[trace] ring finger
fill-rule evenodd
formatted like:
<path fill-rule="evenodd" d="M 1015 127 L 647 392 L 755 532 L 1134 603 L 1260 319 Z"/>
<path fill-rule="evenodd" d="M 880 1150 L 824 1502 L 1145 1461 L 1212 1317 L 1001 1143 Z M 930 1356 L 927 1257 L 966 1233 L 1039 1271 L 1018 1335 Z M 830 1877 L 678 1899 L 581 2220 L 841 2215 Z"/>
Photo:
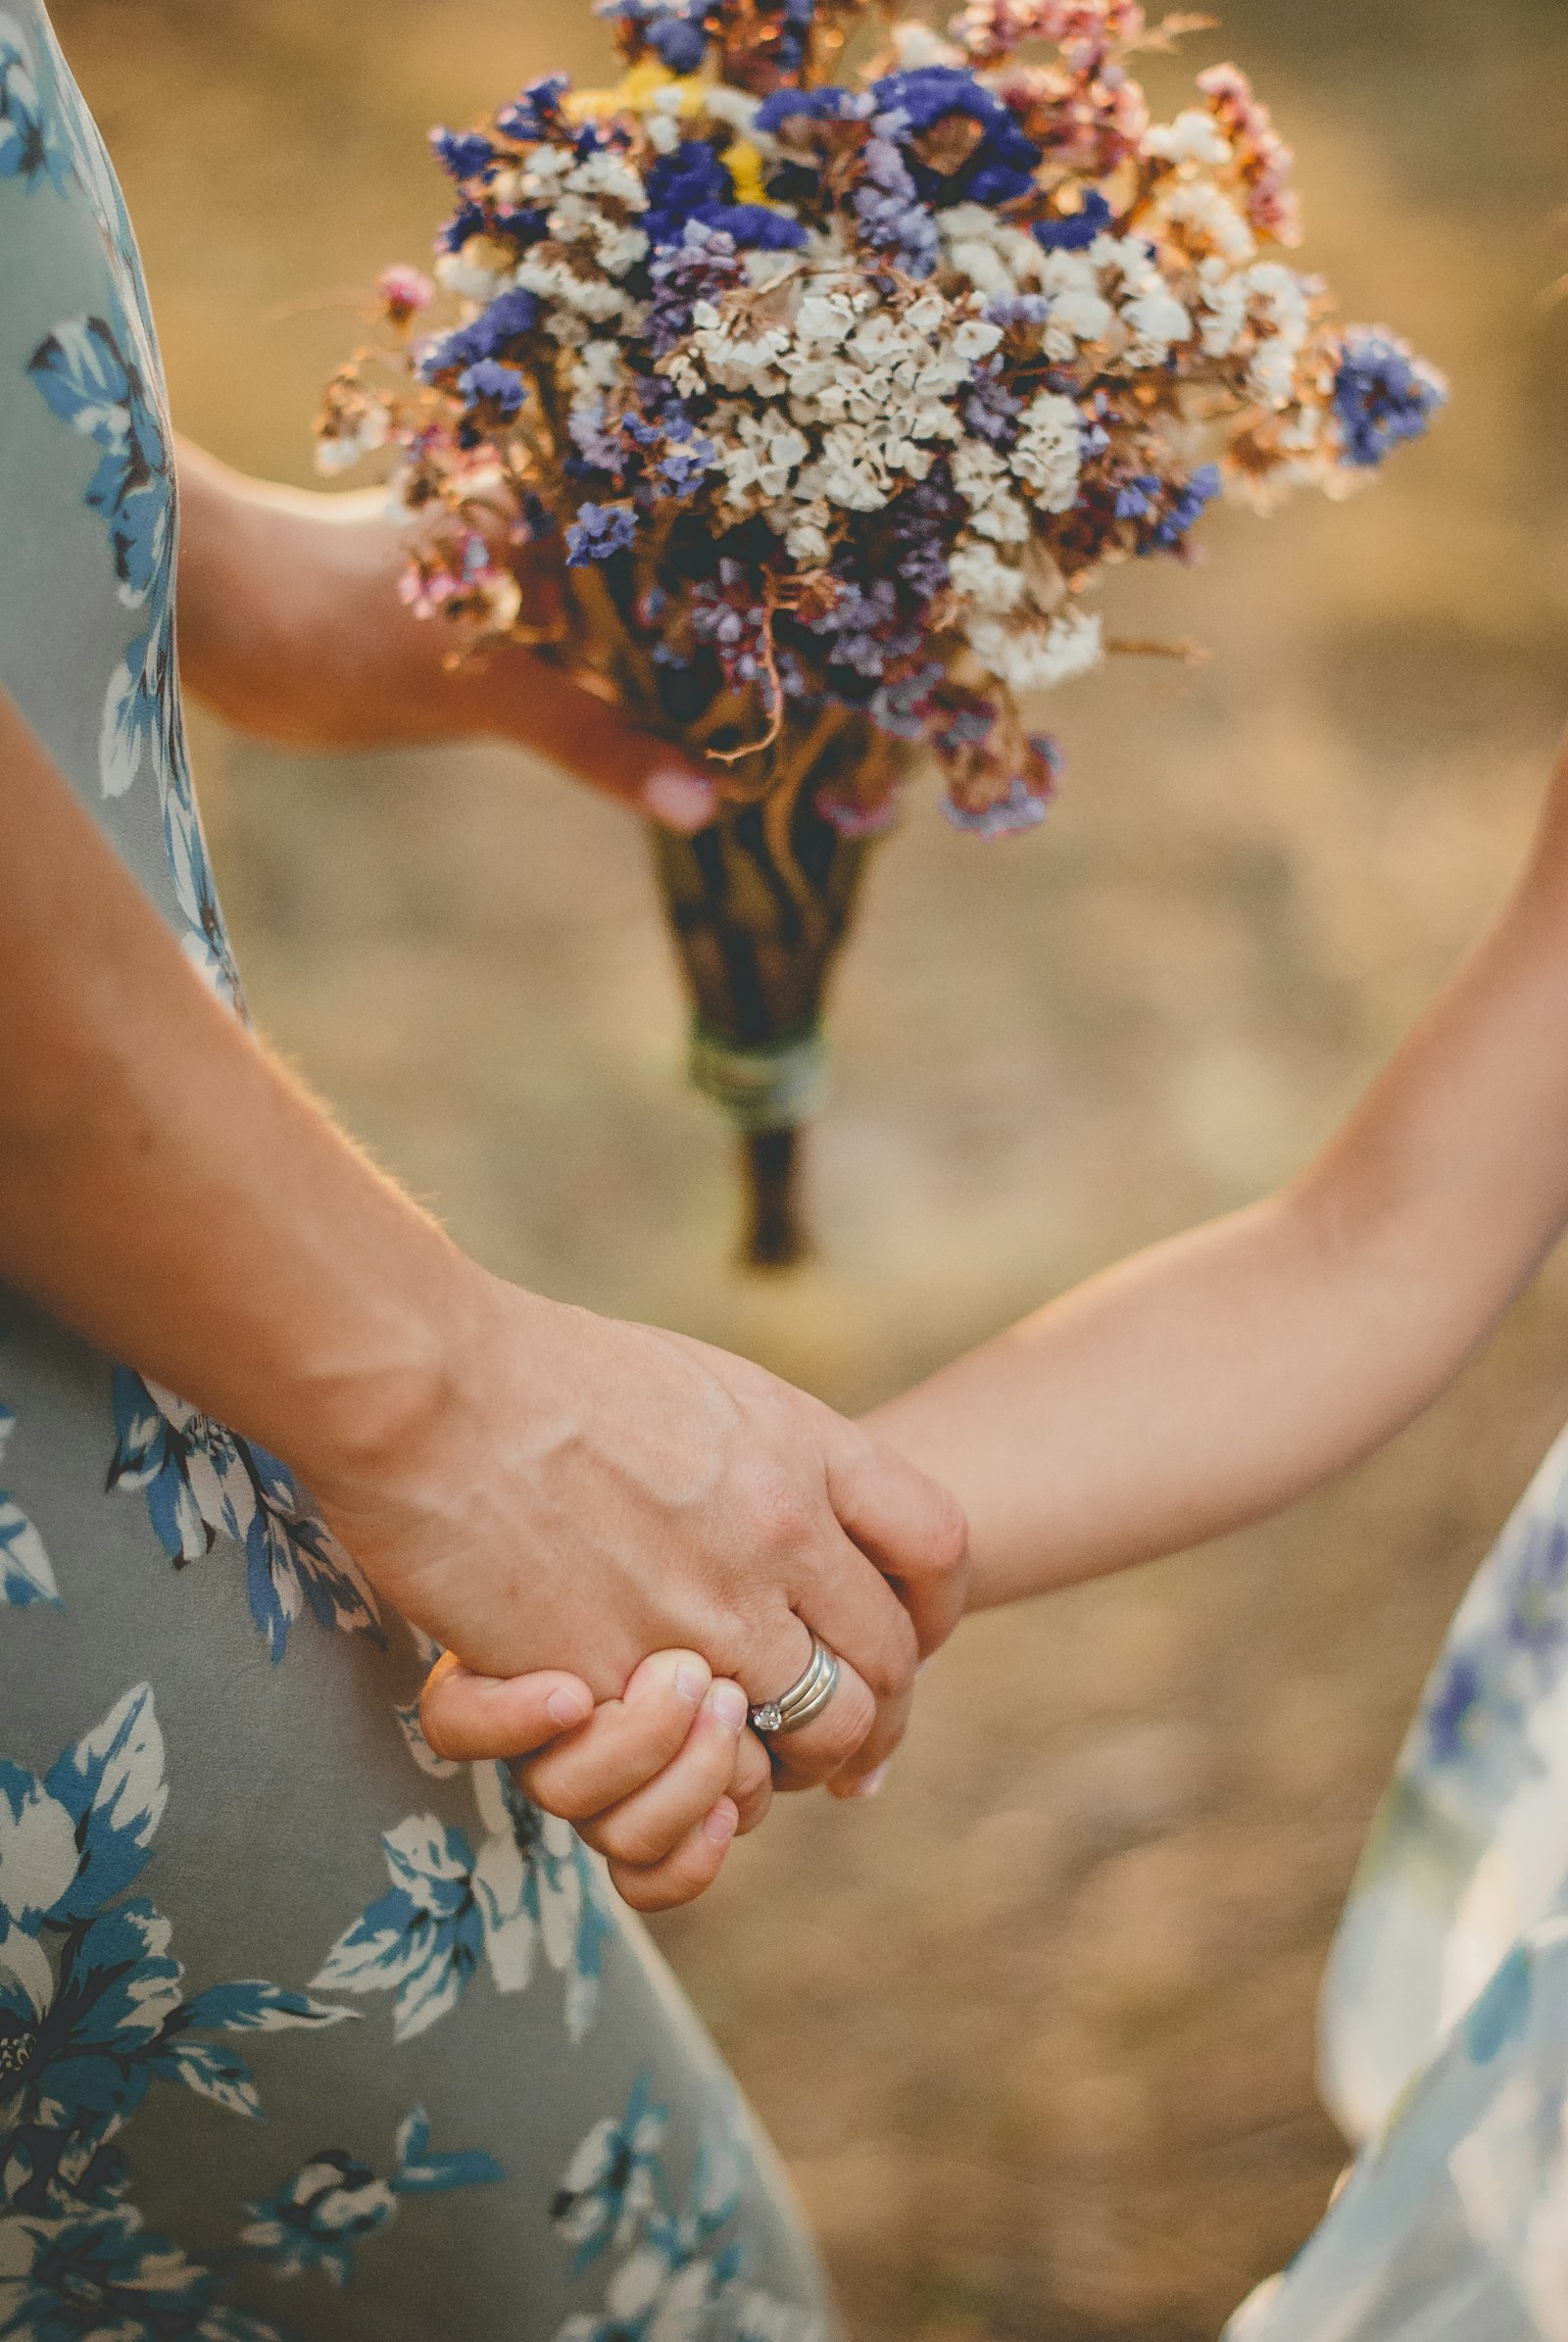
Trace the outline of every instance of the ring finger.
<path fill-rule="evenodd" d="M 877 1701 L 856 1670 L 840 1657 L 837 1683 L 831 1698 L 809 1722 L 795 1730 L 764 1736 L 777 1787 L 794 1790 L 819 1785 L 837 1773 L 862 1746 L 877 1721 Z M 778 1639 L 777 1658 L 770 1654 L 768 1679 L 762 1685 L 749 1685 L 754 1702 L 779 1698 L 804 1678 L 813 1659 L 814 1639 L 811 1630 L 795 1617 Z"/>

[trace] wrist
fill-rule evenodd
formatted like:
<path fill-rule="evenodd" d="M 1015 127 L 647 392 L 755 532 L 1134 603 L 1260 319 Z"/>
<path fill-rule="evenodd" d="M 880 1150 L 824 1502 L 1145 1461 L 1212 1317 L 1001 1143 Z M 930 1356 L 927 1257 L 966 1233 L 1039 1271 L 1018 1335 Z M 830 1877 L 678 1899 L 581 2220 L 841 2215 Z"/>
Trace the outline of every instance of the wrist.
<path fill-rule="evenodd" d="M 441 1255 L 423 1264 L 416 1283 L 405 1290 L 395 1321 L 377 1329 L 373 1340 L 354 1345 L 348 1365 L 315 1375 L 310 1424 L 289 1454 L 315 1494 L 331 1510 L 358 1511 L 394 1489 L 402 1501 L 423 1495 L 439 1505 L 443 1485 L 465 1477 L 472 1433 L 501 1383 L 544 1386 L 544 1357 L 559 1305 L 508 1284 L 484 1270 L 434 1230 Z"/>

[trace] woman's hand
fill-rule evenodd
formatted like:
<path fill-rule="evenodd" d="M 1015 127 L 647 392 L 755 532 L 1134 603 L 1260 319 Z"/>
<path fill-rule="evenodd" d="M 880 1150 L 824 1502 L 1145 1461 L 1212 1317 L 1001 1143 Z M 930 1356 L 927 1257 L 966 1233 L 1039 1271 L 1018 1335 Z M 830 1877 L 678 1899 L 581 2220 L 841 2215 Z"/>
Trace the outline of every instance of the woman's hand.
<path fill-rule="evenodd" d="M 949 1634 L 962 1611 L 964 1525 L 956 1505 L 908 1464 L 886 1457 L 856 1427 L 750 1363 L 680 1337 L 598 1318 L 519 1292 L 462 1262 L 447 1294 L 440 1372 L 368 1425 L 353 1394 L 327 1408 L 294 1454 L 332 1525 L 385 1598 L 475 1670 L 496 1678 L 554 1667 L 581 1676 L 597 1700 L 617 1699 L 650 1650 L 687 1647 L 757 1701 L 780 1695 L 807 1671 L 815 1633 L 839 1657 L 842 1679 L 828 1706 L 786 1743 L 785 1786 L 814 1785 L 852 1762 L 875 1765 L 903 1734 L 916 1663 Z"/>
<path fill-rule="evenodd" d="M 503 1284 L 466 1259 L 412 1200 L 365 1160 L 257 1039 L 212 995 L 4 694 L 0 699 L 0 991 L 27 1009 L 0 1022 L 0 1276 L 98 1345 L 294 1466 L 377 1591 L 477 1670 L 499 1677 L 546 1667 L 572 1671 L 599 1699 L 617 1698 L 649 1652 L 681 1645 L 763 1701 L 801 1678 L 818 1632 L 845 1663 L 837 1695 L 789 1747 L 803 1783 L 900 1736 L 917 1657 L 957 1623 L 966 1529 L 957 1506 L 918 1472 L 820 1404 L 746 1362 L 681 1338 L 601 1319 Z"/>
<path fill-rule="evenodd" d="M 315 494 L 246 479 L 186 442 L 179 449 L 181 514 L 178 612 L 182 677 L 187 686 L 240 731 L 306 750 L 362 749 L 466 737 L 503 738 L 558 763 L 586 785 L 680 831 L 695 831 L 711 819 L 716 802 L 713 780 L 672 746 L 635 727 L 623 713 L 523 648 L 508 646 L 454 673 L 443 664 L 452 641 L 446 626 L 416 618 L 398 598 L 403 539 L 380 492 Z"/>

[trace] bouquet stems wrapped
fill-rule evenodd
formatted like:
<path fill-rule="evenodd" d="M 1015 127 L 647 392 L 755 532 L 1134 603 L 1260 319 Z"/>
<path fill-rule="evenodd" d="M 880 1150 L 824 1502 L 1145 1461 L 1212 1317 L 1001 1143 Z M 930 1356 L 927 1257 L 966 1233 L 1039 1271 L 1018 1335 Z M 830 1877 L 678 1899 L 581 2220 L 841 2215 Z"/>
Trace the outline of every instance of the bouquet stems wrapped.
<path fill-rule="evenodd" d="M 655 856 L 664 907 L 679 952 L 693 1010 L 690 1066 L 695 1085 L 721 1109 L 739 1134 L 749 1209 L 742 1256 L 755 1268 L 792 1266 L 806 1249 L 798 1194 L 801 1126 L 819 1108 L 825 1091 L 826 1055 L 822 1020 L 827 985 L 854 911 L 870 838 L 844 834 L 819 808 L 819 793 L 846 761 L 876 753 L 860 736 L 861 726 L 784 727 L 764 757 L 753 796 L 725 805 L 717 821 L 692 839 L 656 831 Z"/>
<path fill-rule="evenodd" d="M 474 130 L 432 133 L 457 194 L 434 269 L 455 314 L 432 330 L 430 280 L 401 268 L 381 279 L 380 337 L 333 377 L 318 432 L 326 470 L 389 450 L 410 536 L 409 602 L 454 628 L 455 658 L 512 638 L 535 643 L 713 764 L 722 809 L 697 839 L 658 838 L 657 868 L 693 1003 L 692 1074 L 740 1130 L 751 1190 L 747 1257 L 760 1266 L 798 1258 L 797 1132 L 821 1096 L 823 1000 L 872 840 L 895 819 L 901 783 L 924 749 L 941 771 L 947 818 L 979 838 L 1017 836 L 1044 818 L 1060 756 L 1024 716 L 1023 699 L 1091 671 L 1119 644 L 1105 636 L 1092 591 L 1123 561 L 1190 558 L 1205 510 L 1227 491 L 1262 507 L 1298 484 L 1342 492 L 1427 426 L 1444 385 L 1388 330 L 1339 325 L 1322 285 L 1283 257 L 1299 235 L 1288 151 L 1237 67 L 1210 67 L 1174 122 L 1154 123 L 1128 61 L 1207 22 L 1148 23 L 1136 0 L 972 0 L 947 33 L 854 0 L 609 0 L 624 73 L 603 91 L 539 79 Z M 830 78 L 860 25 L 881 44 L 857 81 Z M 519 577 L 545 564 L 551 591 L 525 594 Z"/>

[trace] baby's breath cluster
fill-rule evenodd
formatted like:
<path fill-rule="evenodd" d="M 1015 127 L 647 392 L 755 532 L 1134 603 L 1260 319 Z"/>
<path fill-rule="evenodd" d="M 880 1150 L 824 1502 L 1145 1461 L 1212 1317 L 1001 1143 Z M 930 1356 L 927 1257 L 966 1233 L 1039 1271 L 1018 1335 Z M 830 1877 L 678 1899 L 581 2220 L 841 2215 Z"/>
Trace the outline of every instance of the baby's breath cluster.
<path fill-rule="evenodd" d="M 820 806 L 846 835 L 867 834 L 889 819 L 899 770 L 921 742 L 941 760 L 952 820 L 986 836 L 1031 827 L 1051 795 L 1057 751 L 1025 721 L 1019 699 L 1088 672 L 1113 648 L 1087 597 L 1106 566 L 1130 558 L 1187 557 L 1204 511 L 1227 490 L 1264 504 L 1289 487 L 1343 483 L 1426 427 L 1443 383 L 1391 332 L 1339 326 L 1320 284 L 1286 257 L 1299 233 L 1287 150 L 1236 66 L 1201 73 L 1191 107 L 1155 124 L 1127 61 L 1200 22 L 1149 23 L 1133 0 L 972 0 L 946 34 L 908 21 L 855 83 L 830 77 L 862 10 L 842 0 L 610 0 L 625 73 L 606 91 L 536 81 L 481 128 L 433 136 L 457 194 L 433 271 L 456 314 L 433 332 L 429 280 L 402 268 L 382 279 L 384 340 L 334 378 L 318 430 L 324 469 L 390 448 L 414 548 L 406 591 L 416 610 L 460 620 L 470 642 L 543 632 L 613 682 L 642 713 L 727 760 L 739 791 L 751 753 L 842 716 L 894 747 L 838 771 Z M 521 548 L 550 538 L 560 546 L 560 607 L 523 609 Z"/>

